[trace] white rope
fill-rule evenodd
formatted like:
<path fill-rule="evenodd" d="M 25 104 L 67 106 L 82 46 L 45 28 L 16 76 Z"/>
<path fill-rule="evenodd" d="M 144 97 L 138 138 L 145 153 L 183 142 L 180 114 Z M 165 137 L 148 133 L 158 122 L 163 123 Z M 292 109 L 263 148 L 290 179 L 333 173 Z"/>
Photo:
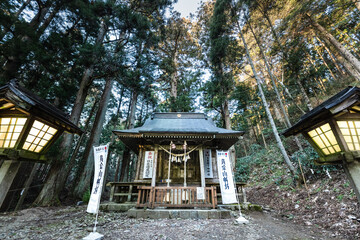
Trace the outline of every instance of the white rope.
<path fill-rule="evenodd" d="M 171 156 L 180 157 L 184 157 L 184 154 L 188 155 L 202 145 L 203 144 L 199 144 L 199 145 L 195 147 L 186 153 L 178 154 L 173 153 L 170 151 L 169 151 L 161 146 L 162 145 L 158 146 L 167 153 L 171 155 Z"/>

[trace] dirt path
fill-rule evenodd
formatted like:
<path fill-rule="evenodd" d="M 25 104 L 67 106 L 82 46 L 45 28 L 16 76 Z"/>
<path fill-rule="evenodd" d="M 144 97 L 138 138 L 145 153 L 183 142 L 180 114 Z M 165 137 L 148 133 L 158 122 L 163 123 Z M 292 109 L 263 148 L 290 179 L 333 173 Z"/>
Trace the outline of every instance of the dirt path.
<path fill-rule="evenodd" d="M 290 222 L 275 218 L 271 213 L 250 212 L 246 214 L 246 218 L 251 222 L 246 225 L 238 225 L 234 223 L 234 219 L 225 219 L 199 220 L 189 219 L 185 220 L 181 219 L 163 219 L 159 220 L 145 219 L 135 219 L 127 218 L 125 213 L 117 213 L 110 212 L 102 213 L 99 217 L 98 232 L 104 234 L 106 239 L 181 239 L 261 239 L 331 239 L 331 233 L 317 228 L 314 226 L 305 226 L 295 225 Z M 86 213 L 84 205 L 80 207 L 44 208 L 34 208 L 21 211 L 14 213 L 4 213 L 0 214 L 0 239 L 80 239 L 88 235 L 93 226 L 94 216 Z"/>

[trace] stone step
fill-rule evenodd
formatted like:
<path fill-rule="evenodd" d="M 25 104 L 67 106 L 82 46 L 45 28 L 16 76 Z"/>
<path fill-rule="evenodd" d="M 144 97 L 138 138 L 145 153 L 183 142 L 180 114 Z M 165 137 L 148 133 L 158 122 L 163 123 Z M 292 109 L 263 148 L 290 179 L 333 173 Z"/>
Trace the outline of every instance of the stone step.
<path fill-rule="evenodd" d="M 104 203 L 100 205 L 100 210 L 105 211 L 125 212 L 132 208 L 134 208 L 136 205 L 136 203 L 131 202 L 127 203 L 123 203 L 119 204 L 120 203 L 107 202 L 109 203 Z"/>
<path fill-rule="evenodd" d="M 177 218 L 184 219 L 222 219 L 231 218 L 231 211 L 222 209 L 210 209 L 212 210 L 204 209 L 158 209 L 160 208 L 154 209 L 142 209 L 130 208 L 127 213 L 128 217 L 135 218 L 141 218 L 160 219 L 164 218 L 173 219 L 179 219 Z"/>

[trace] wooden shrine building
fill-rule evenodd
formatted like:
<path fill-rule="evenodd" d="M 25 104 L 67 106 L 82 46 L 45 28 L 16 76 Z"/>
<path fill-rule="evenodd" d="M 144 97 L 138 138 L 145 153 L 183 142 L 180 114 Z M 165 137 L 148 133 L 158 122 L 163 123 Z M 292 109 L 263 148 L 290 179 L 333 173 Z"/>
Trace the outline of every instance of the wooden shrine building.
<path fill-rule="evenodd" d="M 204 113 L 154 113 L 144 124 L 142 127 L 126 130 L 117 130 L 113 131 L 123 143 L 138 155 L 135 179 L 134 182 L 138 190 L 137 197 L 137 207 L 211 207 L 215 208 L 217 204 L 216 197 L 216 187 L 219 183 L 218 172 L 216 161 L 216 150 L 227 150 L 238 141 L 238 140 L 245 132 L 229 130 L 217 127 Z M 230 158 L 235 159 L 234 153 L 230 153 Z"/>

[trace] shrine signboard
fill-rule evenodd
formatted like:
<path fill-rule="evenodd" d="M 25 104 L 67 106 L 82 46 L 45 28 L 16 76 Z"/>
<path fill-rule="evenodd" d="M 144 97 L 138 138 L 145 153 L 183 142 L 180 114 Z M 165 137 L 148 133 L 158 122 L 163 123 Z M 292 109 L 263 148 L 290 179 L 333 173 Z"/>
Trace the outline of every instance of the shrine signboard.
<path fill-rule="evenodd" d="M 212 160 L 211 151 L 211 149 L 204 149 L 204 166 L 205 174 L 205 178 L 213 178 Z"/>
<path fill-rule="evenodd" d="M 155 152 L 153 151 L 147 151 L 145 152 L 144 167 L 143 178 L 152 178 L 153 170 L 153 163 Z"/>

